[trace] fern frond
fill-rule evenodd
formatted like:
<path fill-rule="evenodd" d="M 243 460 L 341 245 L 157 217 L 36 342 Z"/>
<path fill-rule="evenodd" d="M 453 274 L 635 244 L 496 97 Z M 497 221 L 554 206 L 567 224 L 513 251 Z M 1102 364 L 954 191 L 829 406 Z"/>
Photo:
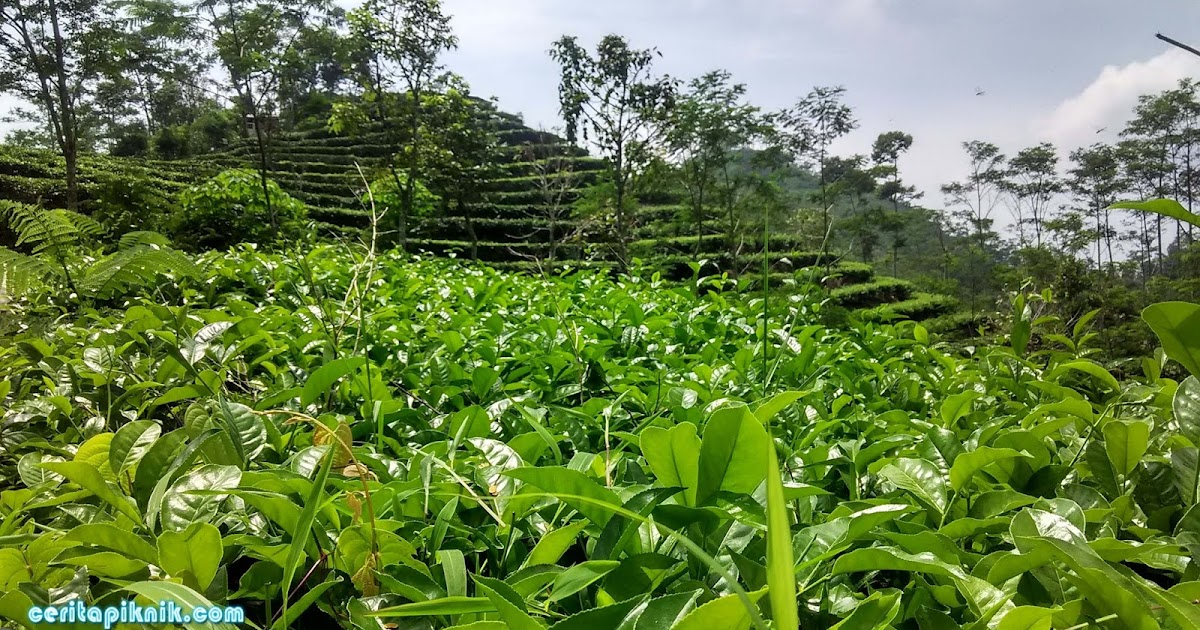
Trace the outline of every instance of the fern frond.
<path fill-rule="evenodd" d="M 90 217 L 68 210 L 51 210 L 63 217 L 74 225 L 79 234 L 90 237 L 96 237 L 104 234 L 105 230 L 104 226 Z"/>
<path fill-rule="evenodd" d="M 60 277 L 56 269 L 45 261 L 37 257 L 29 256 L 4 248 L 0 248 L 0 296 L 11 297 L 16 297 L 35 289 L 55 285 Z"/>
<path fill-rule="evenodd" d="M 59 250 L 77 244 L 84 237 L 96 236 L 103 232 L 103 228 L 98 222 L 78 213 L 62 209 L 46 210 L 32 205 L 9 202 L 0 206 L 0 210 L 9 225 L 17 235 L 16 246 L 29 245 L 35 255 L 51 249 Z"/>
<path fill-rule="evenodd" d="M 129 249 L 141 245 L 155 245 L 166 248 L 171 247 L 171 241 L 167 237 L 152 231 L 132 231 L 121 236 L 118 243 L 118 249 L 121 250 Z"/>
<path fill-rule="evenodd" d="M 153 245 L 138 245 L 122 250 L 99 260 L 90 266 L 79 284 L 80 290 L 98 297 L 107 298 L 150 284 L 161 276 L 176 278 L 197 275 L 198 271 L 190 259 L 180 251 Z"/>

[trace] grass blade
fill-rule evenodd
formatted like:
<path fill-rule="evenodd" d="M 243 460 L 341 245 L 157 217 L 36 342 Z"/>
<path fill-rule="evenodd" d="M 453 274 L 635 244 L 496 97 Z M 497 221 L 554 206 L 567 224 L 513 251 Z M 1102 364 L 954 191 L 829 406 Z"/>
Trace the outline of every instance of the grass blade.
<path fill-rule="evenodd" d="M 283 596 L 283 605 L 282 614 L 285 620 L 288 616 L 288 598 L 296 570 L 303 555 L 306 541 L 310 533 L 316 514 L 322 503 L 325 485 L 332 467 L 333 459 L 333 447 L 329 448 L 323 457 L 322 465 L 318 472 L 309 495 L 293 532 L 288 554 L 284 569 L 282 590 Z"/>
<path fill-rule="evenodd" d="M 790 523 L 776 451 L 773 444 L 769 450 L 767 478 L 767 575 L 774 626 L 777 630 L 798 630 L 799 626 L 795 575 Z"/>

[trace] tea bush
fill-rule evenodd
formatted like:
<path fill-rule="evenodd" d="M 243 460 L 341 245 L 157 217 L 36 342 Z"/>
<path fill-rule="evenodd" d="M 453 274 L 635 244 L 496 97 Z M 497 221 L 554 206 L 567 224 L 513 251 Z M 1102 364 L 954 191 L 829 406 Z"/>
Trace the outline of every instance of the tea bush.
<path fill-rule="evenodd" d="M 19 334 L 0 342 L 0 615 L 20 623 L 28 607 L 77 598 L 101 605 L 151 591 L 177 600 L 243 606 L 254 627 L 435 628 L 1078 628 L 1195 628 L 1200 621 L 1199 508 L 1200 382 L 1164 378 L 1162 351 L 1124 382 L 1088 357 L 1088 322 L 1066 329 L 1017 317 L 1011 340 L 1002 346 L 957 348 L 910 322 L 857 324 L 841 331 L 819 325 L 825 305 L 801 294 L 771 300 L 637 279 L 612 279 L 605 270 L 539 276 L 391 254 L 375 256 L 326 245 L 305 253 L 267 254 L 245 246 L 199 256 L 200 276 L 146 290 L 118 310 L 78 312 L 51 328 Z M 1187 343 L 1168 341 L 1168 351 L 1188 366 Z M 1024 321 L 1044 342 L 1030 351 Z"/>

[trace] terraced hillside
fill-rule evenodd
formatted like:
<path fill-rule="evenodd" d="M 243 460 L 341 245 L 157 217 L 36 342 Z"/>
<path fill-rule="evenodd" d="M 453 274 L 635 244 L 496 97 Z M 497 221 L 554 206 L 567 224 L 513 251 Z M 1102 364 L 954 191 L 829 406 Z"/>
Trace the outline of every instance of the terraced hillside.
<path fill-rule="evenodd" d="M 553 156 L 562 157 L 571 172 L 572 185 L 566 193 L 564 203 L 574 202 L 581 190 L 594 182 L 604 163 L 569 145 L 555 135 L 526 128 L 517 116 L 493 110 L 490 114 L 500 142 L 502 157 L 495 176 L 485 188 L 485 201 L 469 208 L 478 240 L 478 258 L 491 263 L 505 263 L 545 256 L 547 247 L 543 194 L 537 187 L 539 164 Z M 368 226 L 369 214 L 361 202 L 365 184 L 355 165 L 361 166 L 371 179 L 373 171 L 381 170 L 387 151 L 382 130 L 370 126 L 352 137 L 341 137 L 316 124 L 309 128 L 280 134 L 273 143 L 272 176 L 286 192 L 306 202 L 320 229 L 330 233 L 350 233 Z M 435 253 L 470 252 L 472 243 L 466 238 L 466 215 L 453 209 L 410 227 L 410 247 Z M 223 167 L 248 166 L 255 157 L 254 145 L 246 143 L 209 161 Z M 566 259 L 579 258 L 577 248 L 566 247 L 561 254 Z M 568 218 L 558 228 L 569 233 L 575 224 Z"/>
<path fill-rule="evenodd" d="M 518 116 L 491 110 L 503 157 L 494 178 L 487 184 L 483 201 L 468 208 L 478 242 L 474 249 L 478 258 L 495 267 L 518 270 L 537 268 L 550 251 L 544 183 L 550 163 L 570 172 L 570 181 L 559 201 L 568 207 L 598 176 L 604 163 L 554 135 L 525 127 Z M 349 137 L 339 137 L 316 123 L 308 127 L 279 134 L 272 146 L 272 177 L 285 191 L 308 204 L 310 216 L 324 235 L 358 236 L 370 221 L 361 199 L 365 187 L 358 166 L 368 173 L 380 169 L 388 151 L 377 128 Z M 821 260 L 820 253 L 801 249 L 798 241 L 774 236 L 771 245 L 772 284 L 782 289 L 797 278 L 817 280 L 827 288 L 834 303 L 870 319 L 898 316 L 922 320 L 947 314 L 955 308 L 953 299 L 918 292 L 910 282 L 876 275 L 868 264 Z M 692 262 L 699 258 L 709 262 L 698 270 L 701 275 L 745 276 L 741 288 L 755 287 L 761 263 L 761 242 L 741 242 L 733 249 L 715 223 L 698 246 L 691 227 L 676 220 L 681 208 L 669 194 L 642 199 L 630 252 L 672 281 L 693 278 Z M 169 198 L 193 183 L 229 167 L 250 167 L 256 154 L 248 141 L 225 153 L 184 161 L 137 160 L 90 155 L 81 161 L 82 196 L 85 200 L 102 187 L 117 181 L 142 180 Z M 48 152 L 7 148 L 0 152 L 0 197 L 59 206 L 64 200 L 62 159 Z M 472 250 L 464 214 L 453 210 L 410 226 L 410 248 L 439 255 L 468 256 Z M 585 238 L 558 244 L 555 258 L 576 265 L 609 265 L 605 248 L 592 246 Z M 572 234 L 580 224 L 568 214 L 557 220 L 556 233 Z"/>
<path fill-rule="evenodd" d="M 136 181 L 171 198 L 190 185 L 214 174 L 217 167 L 204 161 L 175 161 L 119 158 L 102 155 L 83 155 L 79 162 L 80 196 L 85 210 L 103 187 L 117 183 Z M 61 156 L 47 151 L 0 145 L 0 199 L 60 208 L 66 203 L 65 164 Z"/>

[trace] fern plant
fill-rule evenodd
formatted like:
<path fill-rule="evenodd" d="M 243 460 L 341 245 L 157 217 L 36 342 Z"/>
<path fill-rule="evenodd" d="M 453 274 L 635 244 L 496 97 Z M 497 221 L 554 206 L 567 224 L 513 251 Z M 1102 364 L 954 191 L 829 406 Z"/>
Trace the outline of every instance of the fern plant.
<path fill-rule="evenodd" d="M 93 256 L 94 238 L 103 232 L 103 226 L 88 217 L 75 212 L 59 209 L 46 210 L 36 206 L 4 201 L 0 206 L 0 217 L 16 236 L 15 247 L 27 249 L 28 253 L 0 247 L 0 297 L 12 299 L 38 291 L 51 291 L 65 287 L 77 298 L 110 298 L 144 286 L 161 276 L 175 277 L 196 275 L 196 267 L 187 256 L 171 247 L 168 239 L 154 232 L 131 232 L 121 238 L 116 252 Z"/>

